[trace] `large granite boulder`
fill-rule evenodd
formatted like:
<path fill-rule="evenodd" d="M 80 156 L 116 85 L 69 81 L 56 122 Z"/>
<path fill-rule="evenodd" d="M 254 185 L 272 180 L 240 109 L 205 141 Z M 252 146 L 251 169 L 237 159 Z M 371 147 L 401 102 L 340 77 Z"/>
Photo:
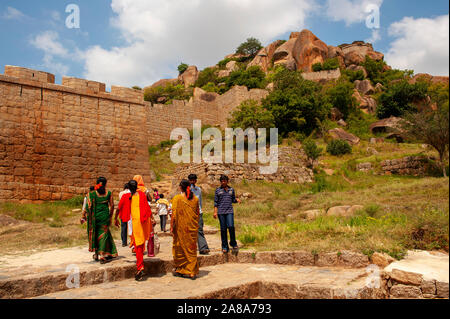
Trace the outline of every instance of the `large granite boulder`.
<path fill-rule="evenodd" d="M 272 65 L 272 61 L 274 54 L 278 47 L 282 44 L 282 40 L 277 40 L 266 47 L 260 50 L 256 56 L 248 65 L 248 67 L 255 66 L 259 66 L 265 72 L 267 72 Z"/>
<path fill-rule="evenodd" d="M 310 31 L 308 30 L 301 31 L 297 40 L 297 44 L 294 48 L 294 56 L 297 62 L 297 69 L 306 72 L 312 72 L 312 65 L 316 63 L 323 63 L 327 59 L 328 55 L 328 46 Z"/>
<path fill-rule="evenodd" d="M 339 139 L 344 140 L 348 142 L 353 145 L 355 145 L 359 143 L 360 142 L 360 138 L 352 134 L 347 132 L 341 128 L 336 128 L 328 131 L 329 135 L 334 139 Z"/>
<path fill-rule="evenodd" d="M 355 84 L 355 88 L 364 95 L 371 95 L 375 93 L 375 89 L 372 85 L 370 81 L 366 79 L 366 80 L 359 81 L 361 80 L 357 80 L 353 83 Z"/>
<path fill-rule="evenodd" d="M 364 78 L 367 78 L 368 74 L 365 68 L 362 66 L 354 64 L 347 66 L 347 69 L 354 71 L 362 71 L 364 75 Z"/>
<path fill-rule="evenodd" d="M 186 71 L 181 74 L 178 79 L 179 81 L 183 83 L 185 87 L 190 87 L 188 86 L 194 85 L 198 78 L 199 74 L 199 72 L 196 66 L 189 66 Z"/>
<path fill-rule="evenodd" d="M 345 67 L 344 54 L 341 48 L 329 45 L 328 48 L 328 59 L 337 58 L 341 67 Z"/>
<path fill-rule="evenodd" d="M 360 92 L 356 89 L 354 89 L 354 91 L 353 96 L 358 104 L 358 108 L 360 108 L 364 113 L 369 114 L 374 114 L 376 111 L 377 107 L 377 103 L 375 99 L 369 96 L 365 96 L 360 94 Z"/>
<path fill-rule="evenodd" d="M 164 87 L 168 85 L 176 85 L 178 83 L 178 79 L 162 79 L 149 86 L 151 88 L 160 87 Z M 146 88 L 148 88 L 147 86 Z"/>
<path fill-rule="evenodd" d="M 392 131 L 396 131 L 400 129 L 399 124 L 401 120 L 401 118 L 396 117 L 392 117 L 380 120 L 370 125 L 370 129 L 372 133 L 372 134 L 389 132 Z"/>
<path fill-rule="evenodd" d="M 280 46 L 276 49 L 273 56 L 274 64 L 275 65 L 283 65 L 288 69 L 294 71 L 292 70 L 297 70 L 297 62 L 293 55 L 294 47 L 295 46 L 297 42 L 297 38 L 293 37 L 292 33 L 291 38 L 286 42 Z"/>
<path fill-rule="evenodd" d="M 353 64 L 358 65 L 364 62 L 366 55 L 373 59 L 377 61 L 383 60 L 384 56 L 382 53 L 374 51 L 372 46 L 370 43 L 366 43 L 362 41 L 356 41 L 351 44 L 343 44 L 339 46 L 341 48 L 344 55 L 345 64 L 348 66 Z"/>
<path fill-rule="evenodd" d="M 296 32 L 292 33 L 288 41 L 276 49 L 273 57 L 275 65 L 280 64 L 285 65 L 288 69 L 295 70 L 301 70 L 305 72 L 312 72 L 312 65 L 316 63 L 322 63 L 328 58 L 328 46 L 318 38 L 310 31 L 305 29 L 300 32 Z"/>

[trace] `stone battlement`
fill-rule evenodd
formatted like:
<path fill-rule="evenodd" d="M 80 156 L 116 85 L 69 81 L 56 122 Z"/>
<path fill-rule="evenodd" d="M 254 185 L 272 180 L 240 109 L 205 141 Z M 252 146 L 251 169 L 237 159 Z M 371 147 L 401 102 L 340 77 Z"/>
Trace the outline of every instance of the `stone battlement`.
<path fill-rule="evenodd" d="M 144 98 L 143 91 L 125 87 L 117 86 L 111 86 L 111 92 L 106 92 L 106 85 L 100 82 L 66 76 L 62 76 L 62 85 L 55 84 L 55 77 L 53 74 L 41 71 L 15 66 L 5 66 L 5 71 L 4 75 L 0 75 L 0 81 L 36 87 L 58 91 L 83 95 L 94 96 L 107 99 L 124 101 L 139 104 L 144 104 Z"/>

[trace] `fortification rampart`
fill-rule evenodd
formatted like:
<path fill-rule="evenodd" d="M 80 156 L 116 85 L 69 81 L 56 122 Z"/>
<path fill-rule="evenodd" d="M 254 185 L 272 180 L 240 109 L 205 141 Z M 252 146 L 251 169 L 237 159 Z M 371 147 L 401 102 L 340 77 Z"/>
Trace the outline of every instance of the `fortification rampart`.
<path fill-rule="evenodd" d="M 144 101 L 142 91 L 113 85 L 110 92 L 106 92 L 104 83 L 63 76 L 62 85 L 54 84 L 56 78 L 50 73 L 12 66 L 6 66 L 4 75 L 0 75 L 0 201 L 27 201 L 64 200 L 76 195 L 85 193 L 88 187 L 94 184 L 97 176 L 105 176 L 108 180 L 108 188 L 117 191 L 121 189 L 122 185 L 136 174 L 142 175 L 145 181 L 150 182 L 150 169 L 148 159 L 148 146 L 169 139 L 171 131 L 176 127 L 191 128 L 193 120 L 198 119 L 204 124 L 225 126 L 229 113 L 243 101 L 249 99 L 259 100 L 269 93 L 264 90 L 248 90 L 244 87 L 236 87 L 221 96 L 196 89 L 194 96 L 190 101 L 175 101 L 169 105 L 153 105 Z"/>

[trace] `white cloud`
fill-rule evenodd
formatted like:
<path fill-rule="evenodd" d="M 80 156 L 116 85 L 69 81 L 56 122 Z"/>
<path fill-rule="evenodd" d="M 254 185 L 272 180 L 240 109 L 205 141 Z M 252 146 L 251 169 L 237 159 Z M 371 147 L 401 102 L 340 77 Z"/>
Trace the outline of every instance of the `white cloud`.
<path fill-rule="evenodd" d="M 429 73 L 433 75 L 449 75 L 449 14 L 432 19 L 428 18 L 421 18 L 415 19 L 411 17 L 406 17 L 399 21 L 392 24 L 389 28 L 389 34 L 397 39 L 392 42 L 385 58 L 388 64 L 400 69 L 412 69 L 417 73 Z"/>
<path fill-rule="evenodd" d="M 21 20 L 25 18 L 27 16 L 20 11 L 19 10 L 12 7 L 7 7 L 6 12 L 3 13 L 2 18 L 9 20 Z"/>
<path fill-rule="evenodd" d="M 67 64 L 57 61 L 77 60 L 82 61 L 84 52 L 82 52 L 76 47 L 72 50 L 67 49 L 61 42 L 59 38 L 59 34 L 54 31 L 44 31 L 33 38 L 29 41 L 31 45 L 40 50 L 43 51 L 44 55 L 41 66 L 50 72 L 61 75 L 68 75 L 69 70 L 69 66 Z M 70 43 L 70 41 L 66 41 L 66 42 Z"/>
<path fill-rule="evenodd" d="M 109 84 L 146 86 L 165 76 L 175 77 L 177 73 L 176 68 L 179 63 L 183 62 L 196 65 L 201 68 L 215 64 L 227 54 L 232 53 L 236 47 L 248 37 L 257 37 L 265 44 L 271 40 L 289 31 L 299 31 L 304 28 L 307 14 L 315 9 L 315 0 L 225 0 L 221 1 L 201 0 L 151 0 L 112 0 L 112 8 L 116 15 L 110 22 L 120 31 L 126 45 L 108 49 L 97 46 L 91 47 L 86 51 L 85 72 L 84 76 L 89 79 L 102 81 Z"/>
<path fill-rule="evenodd" d="M 366 12 L 366 8 L 371 5 L 374 5 L 380 8 L 384 0 L 327 0 L 326 7 L 326 11 L 328 16 L 334 21 L 344 21 L 347 26 L 364 21 L 365 21 L 369 13 Z"/>
<path fill-rule="evenodd" d="M 39 34 L 34 38 L 30 42 L 33 46 L 43 51 L 47 54 L 65 57 L 68 55 L 68 51 L 59 41 L 59 37 L 57 32 L 53 31 L 46 31 Z"/>
<path fill-rule="evenodd" d="M 380 33 L 378 29 L 374 29 L 372 32 L 372 33 L 371 37 L 365 40 L 365 42 L 373 44 L 380 40 L 381 38 L 381 37 Z"/>

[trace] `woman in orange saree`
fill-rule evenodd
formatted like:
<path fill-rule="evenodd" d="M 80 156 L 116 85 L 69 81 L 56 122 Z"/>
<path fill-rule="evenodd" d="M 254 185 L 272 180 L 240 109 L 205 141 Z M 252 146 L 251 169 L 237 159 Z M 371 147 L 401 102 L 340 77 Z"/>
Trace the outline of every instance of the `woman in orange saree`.
<path fill-rule="evenodd" d="M 172 207 L 171 232 L 173 235 L 173 247 L 174 269 L 173 274 L 176 276 L 186 277 L 195 279 L 199 272 L 199 267 L 197 257 L 197 244 L 199 221 L 199 207 L 198 198 L 194 195 L 190 189 L 190 182 L 184 179 L 180 184 L 181 194 L 175 196 L 172 201 Z"/>
<path fill-rule="evenodd" d="M 146 225 L 147 229 L 146 230 L 150 235 L 150 237 L 146 240 L 148 240 L 147 247 L 147 253 L 148 257 L 153 257 L 155 256 L 154 249 L 154 234 L 153 229 L 156 224 L 156 221 L 155 221 L 152 213 L 151 212 L 150 217 L 151 222 Z M 145 186 L 143 179 L 141 175 L 134 175 L 133 180 L 137 182 L 138 187 L 137 190 L 145 195 L 148 202 L 151 203 L 152 199 L 150 193 L 146 187 Z M 134 251 L 136 246 L 135 243 L 134 238 L 135 237 L 131 236 L 131 240 L 130 247 L 134 247 Z"/>

